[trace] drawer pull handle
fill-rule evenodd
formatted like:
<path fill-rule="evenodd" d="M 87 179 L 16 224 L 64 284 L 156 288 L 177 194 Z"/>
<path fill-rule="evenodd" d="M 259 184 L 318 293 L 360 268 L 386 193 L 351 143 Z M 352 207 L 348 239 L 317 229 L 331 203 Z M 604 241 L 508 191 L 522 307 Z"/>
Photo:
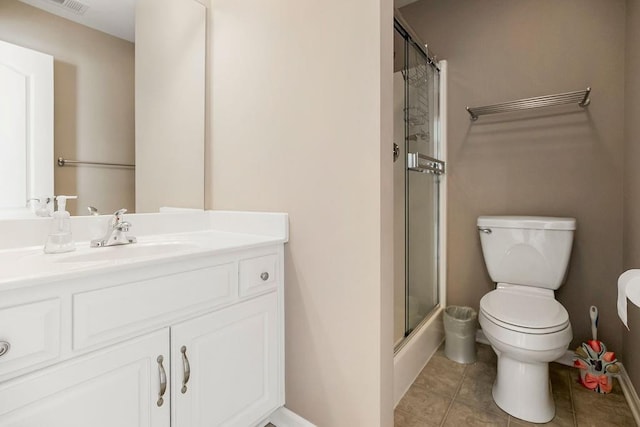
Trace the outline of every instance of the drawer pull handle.
<path fill-rule="evenodd" d="M 260 275 L 260 277 L 263 281 L 267 281 L 269 278 L 269 273 L 267 272 L 263 272 Z"/>
<path fill-rule="evenodd" d="M 188 358 L 186 354 L 186 346 L 182 346 L 180 350 L 182 354 L 183 366 L 184 373 L 181 391 L 182 394 L 185 394 L 187 390 L 187 384 L 190 378 L 190 364 Z"/>
<path fill-rule="evenodd" d="M 162 406 L 164 402 L 163 397 L 166 391 L 167 385 L 167 379 L 165 370 L 163 366 L 163 361 L 164 359 L 162 355 L 158 355 L 157 359 L 159 374 L 160 387 L 159 394 L 157 402 L 157 406 L 160 407 Z"/>
<path fill-rule="evenodd" d="M 10 349 L 10 343 L 5 341 L 0 341 L 0 356 L 2 356 L 6 354 Z"/>

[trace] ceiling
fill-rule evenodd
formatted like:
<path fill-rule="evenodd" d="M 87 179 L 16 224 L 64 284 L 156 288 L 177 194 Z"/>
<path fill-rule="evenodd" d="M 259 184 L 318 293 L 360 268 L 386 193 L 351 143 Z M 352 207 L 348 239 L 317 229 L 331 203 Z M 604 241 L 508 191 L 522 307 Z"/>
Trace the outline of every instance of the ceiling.
<path fill-rule="evenodd" d="M 117 37 L 134 43 L 135 7 L 137 0 L 19 0 L 22 2 L 59 16 Z"/>
<path fill-rule="evenodd" d="M 78 23 L 134 43 L 135 11 L 136 0 L 19 0 L 22 2 Z M 419 0 L 394 0 L 394 8 L 400 8 Z"/>

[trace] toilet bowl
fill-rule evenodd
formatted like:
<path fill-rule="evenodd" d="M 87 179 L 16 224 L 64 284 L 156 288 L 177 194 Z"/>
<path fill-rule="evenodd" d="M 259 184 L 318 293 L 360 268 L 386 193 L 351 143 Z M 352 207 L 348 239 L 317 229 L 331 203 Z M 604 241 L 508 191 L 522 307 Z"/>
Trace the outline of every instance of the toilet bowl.
<path fill-rule="evenodd" d="M 567 311 L 555 298 L 554 292 L 563 282 L 571 250 L 575 220 L 571 218 L 527 217 L 479 217 L 478 222 L 484 258 L 490 275 L 497 284 L 496 289 L 483 296 L 480 303 L 479 322 L 485 335 L 498 357 L 497 376 L 492 391 L 493 399 L 500 408 L 514 417 L 536 423 L 544 423 L 553 419 L 555 412 L 548 371 L 548 363 L 557 359 L 564 354 L 572 338 L 572 332 Z"/>
<path fill-rule="evenodd" d="M 557 359 L 564 354 L 572 338 L 572 333 L 567 312 L 553 297 L 553 292 L 549 291 L 550 295 L 544 295 L 540 290 L 499 283 L 497 289 L 485 295 L 480 302 L 479 322 L 485 335 L 498 356 L 498 372 L 492 393 L 495 402 L 501 409 L 515 417 L 532 422 L 541 423 L 550 421 L 555 416 L 555 408 L 549 385 L 548 363 Z"/>

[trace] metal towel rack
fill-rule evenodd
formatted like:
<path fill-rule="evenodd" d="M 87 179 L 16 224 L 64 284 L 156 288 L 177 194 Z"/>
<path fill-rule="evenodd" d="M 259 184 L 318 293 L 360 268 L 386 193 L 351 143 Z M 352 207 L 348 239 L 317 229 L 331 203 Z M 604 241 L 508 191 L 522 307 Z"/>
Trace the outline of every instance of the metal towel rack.
<path fill-rule="evenodd" d="M 407 165 L 408 169 L 412 171 L 416 171 L 426 173 L 432 173 L 438 175 L 445 173 L 445 162 L 419 153 L 408 153 L 407 161 Z"/>
<path fill-rule="evenodd" d="M 478 107 L 466 107 L 467 112 L 471 115 L 471 120 L 475 121 L 482 115 L 509 112 L 537 108 L 554 106 L 566 104 L 576 103 L 581 107 L 586 107 L 590 102 L 590 95 L 591 89 L 589 86 L 586 90 L 576 91 L 530 98 L 522 99 L 514 101 Z"/>
<path fill-rule="evenodd" d="M 90 165 L 107 166 L 111 166 L 127 168 L 135 168 L 135 164 L 128 164 L 112 163 L 100 162 L 82 161 L 65 159 L 62 157 L 58 157 L 57 162 L 58 166 L 63 167 L 67 165 Z"/>

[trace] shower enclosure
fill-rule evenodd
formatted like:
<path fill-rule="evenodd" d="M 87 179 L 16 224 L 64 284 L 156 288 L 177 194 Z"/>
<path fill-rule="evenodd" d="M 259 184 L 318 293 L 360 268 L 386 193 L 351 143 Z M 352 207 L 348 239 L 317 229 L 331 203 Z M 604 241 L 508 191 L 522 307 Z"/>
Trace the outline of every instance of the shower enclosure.
<path fill-rule="evenodd" d="M 442 282 L 441 254 L 442 246 L 442 185 L 445 169 L 442 139 L 440 88 L 441 71 L 424 46 L 398 17 L 395 21 L 394 60 L 394 233 L 395 238 L 394 255 L 394 337 L 396 352 L 411 339 L 413 333 L 422 327 L 441 305 L 440 286 Z"/>

